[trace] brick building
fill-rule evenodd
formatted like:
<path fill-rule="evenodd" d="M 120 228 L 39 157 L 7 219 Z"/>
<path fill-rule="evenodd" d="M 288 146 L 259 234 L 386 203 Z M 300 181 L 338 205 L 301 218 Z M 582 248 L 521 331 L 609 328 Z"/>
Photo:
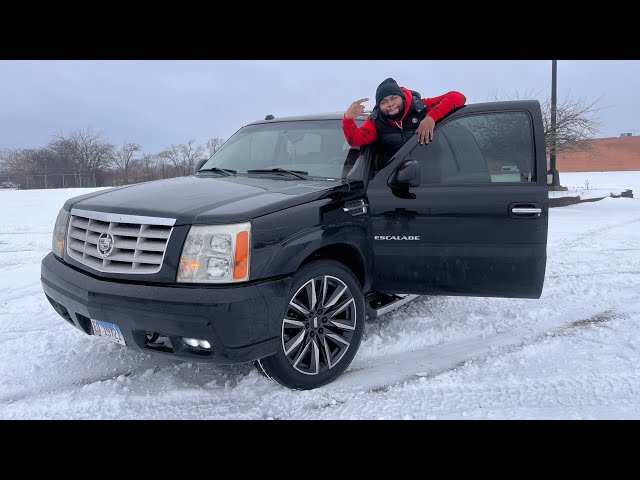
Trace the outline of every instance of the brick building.
<path fill-rule="evenodd" d="M 556 158 L 556 164 L 559 172 L 585 171 L 640 171 L 640 136 L 620 136 L 622 137 L 603 138 L 588 140 L 592 145 L 592 149 L 591 153 L 579 152 L 566 153 L 558 152 Z"/>

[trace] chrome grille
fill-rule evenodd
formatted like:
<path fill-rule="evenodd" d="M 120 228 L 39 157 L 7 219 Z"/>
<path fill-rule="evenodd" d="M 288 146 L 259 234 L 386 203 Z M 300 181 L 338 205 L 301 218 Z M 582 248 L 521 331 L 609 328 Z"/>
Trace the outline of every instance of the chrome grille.
<path fill-rule="evenodd" d="M 67 236 L 67 252 L 70 257 L 81 263 L 101 272 L 118 273 L 148 274 L 158 272 L 161 268 L 168 241 L 175 223 L 175 219 L 156 217 L 116 214 L 72 209 Z M 110 235 L 108 243 L 110 250 L 101 254 L 98 245 L 98 238 Z"/>

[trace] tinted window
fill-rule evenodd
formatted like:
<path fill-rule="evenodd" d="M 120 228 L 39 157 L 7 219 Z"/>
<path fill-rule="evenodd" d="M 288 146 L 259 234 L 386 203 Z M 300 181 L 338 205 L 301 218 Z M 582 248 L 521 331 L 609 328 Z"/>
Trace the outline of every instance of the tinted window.
<path fill-rule="evenodd" d="M 433 141 L 427 145 L 418 147 L 409 155 L 420 162 L 421 174 L 421 183 L 428 184 L 488 183 L 511 182 L 535 182 L 534 154 L 532 128 L 529 116 L 526 112 L 507 112 L 464 116 L 446 123 L 436 130 Z"/>

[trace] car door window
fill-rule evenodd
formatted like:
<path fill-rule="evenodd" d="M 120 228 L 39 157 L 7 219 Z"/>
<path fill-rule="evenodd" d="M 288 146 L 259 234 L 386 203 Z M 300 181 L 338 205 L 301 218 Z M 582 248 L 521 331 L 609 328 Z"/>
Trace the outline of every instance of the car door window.
<path fill-rule="evenodd" d="M 480 183 L 535 182 L 534 147 L 531 121 L 527 112 L 500 112 L 465 116 L 451 120 L 436 130 L 433 140 L 427 146 L 418 146 L 409 156 L 419 161 L 421 170 L 421 184 L 457 184 Z"/>

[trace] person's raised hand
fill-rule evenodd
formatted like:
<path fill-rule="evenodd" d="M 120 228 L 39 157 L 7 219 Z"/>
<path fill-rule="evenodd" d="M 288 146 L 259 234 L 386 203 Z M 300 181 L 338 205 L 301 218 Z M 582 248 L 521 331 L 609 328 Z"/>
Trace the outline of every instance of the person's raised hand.
<path fill-rule="evenodd" d="M 348 108 L 344 114 L 345 118 L 350 119 L 354 119 L 359 116 L 364 114 L 365 108 L 361 103 L 368 101 L 368 97 L 354 101 Z"/>

